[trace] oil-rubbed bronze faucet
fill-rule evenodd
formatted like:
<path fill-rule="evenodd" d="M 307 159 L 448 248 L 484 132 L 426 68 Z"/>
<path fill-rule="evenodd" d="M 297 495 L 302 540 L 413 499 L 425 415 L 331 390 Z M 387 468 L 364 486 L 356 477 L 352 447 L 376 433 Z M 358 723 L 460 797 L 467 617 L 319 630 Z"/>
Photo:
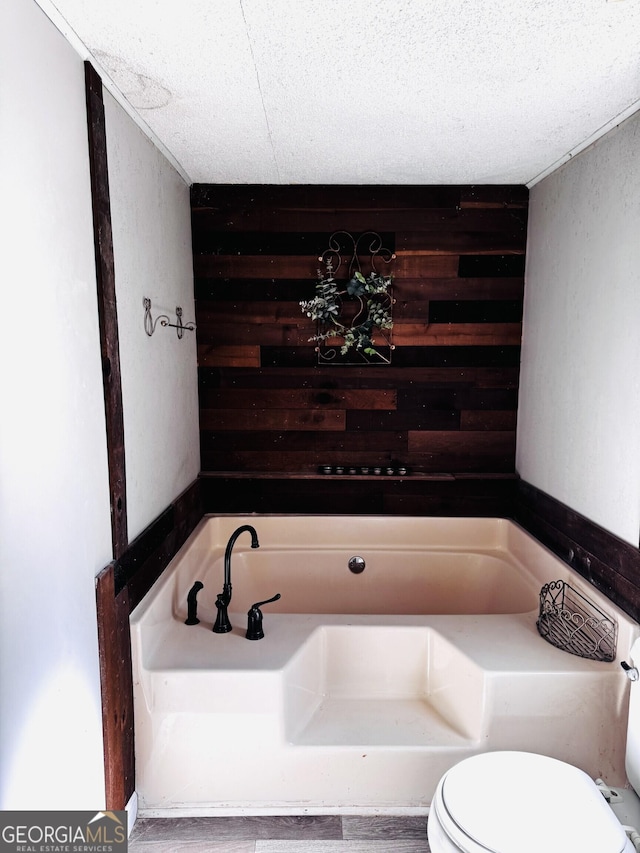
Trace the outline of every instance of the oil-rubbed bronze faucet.
<path fill-rule="evenodd" d="M 248 621 L 246 634 L 246 638 L 250 640 L 258 640 L 264 638 L 263 623 L 263 615 L 260 608 L 264 605 L 277 601 L 282 597 L 279 593 L 269 599 L 253 604 L 248 612 Z"/>
<path fill-rule="evenodd" d="M 197 625 L 200 621 L 197 616 L 197 595 L 200 590 L 203 589 L 203 585 L 201 581 L 196 581 L 188 594 L 187 599 L 188 614 L 184 624 L 189 625 Z"/>
<path fill-rule="evenodd" d="M 216 606 L 218 611 L 215 623 L 212 630 L 217 633 L 225 633 L 232 630 L 228 615 L 228 606 L 231 600 L 232 595 L 231 572 L 231 553 L 237 539 L 242 533 L 246 531 L 250 533 L 252 538 L 251 547 L 255 549 L 259 547 L 258 537 L 255 528 L 250 525 L 242 525 L 234 531 L 229 540 L 226 548 L 224 560 L 224 583 L 222 593 L 217 595 Z"/>

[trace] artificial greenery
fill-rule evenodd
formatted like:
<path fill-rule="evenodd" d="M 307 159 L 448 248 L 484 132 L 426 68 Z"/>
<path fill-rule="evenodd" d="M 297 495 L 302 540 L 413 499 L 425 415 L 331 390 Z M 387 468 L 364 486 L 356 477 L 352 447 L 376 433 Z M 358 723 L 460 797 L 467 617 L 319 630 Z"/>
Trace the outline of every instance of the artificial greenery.
<path fill-rule="evenodd" d="M 374 330 L 390 330 L 393 326 L 391 311 L 392 301 L 390 291 L 392 276 L 383 276 L 373 270 L 367 277 L 357 270 L 342 291 L 334 278 L 331 264 L 327 262 L 326 271 L 318 270 L 318 280 L 314 299 L 299 302 L 303 312 L 318 323 L 318 333 L 308 340 L 321 344 L 336 339 L 342 338 L 343 342 L 340 348 L 341 355 L 345 355 L 351 350 L 367 356 L 384 358 L 374 346 Z M 359 304 L 356 315 L 350 323 L 343 322 L 342 312 L 344 298 L 356 300 Z"/>

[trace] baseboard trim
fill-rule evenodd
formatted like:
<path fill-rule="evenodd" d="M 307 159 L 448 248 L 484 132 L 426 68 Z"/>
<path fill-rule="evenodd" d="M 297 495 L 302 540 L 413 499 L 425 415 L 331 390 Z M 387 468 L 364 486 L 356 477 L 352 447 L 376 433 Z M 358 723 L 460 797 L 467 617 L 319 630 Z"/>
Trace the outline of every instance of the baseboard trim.
<path fill-rule="evenodd" d="M 127 813 L 128 825 L 128 836 L 130 837 L 138 816 L 138 796 L 136 791 L 134 790 L 125 807 Z"/>

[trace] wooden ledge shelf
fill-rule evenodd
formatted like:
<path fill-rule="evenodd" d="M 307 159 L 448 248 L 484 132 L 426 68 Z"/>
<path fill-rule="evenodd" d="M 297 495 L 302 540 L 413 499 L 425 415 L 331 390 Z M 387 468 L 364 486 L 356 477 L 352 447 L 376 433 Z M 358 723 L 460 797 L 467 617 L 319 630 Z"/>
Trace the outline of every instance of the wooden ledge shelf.
<path fill-rule="evenodd" d="M 419 482 L 451 482 L 463 480 L 518 480 L 518 475 L 510 472 L 480 473 L 471 472 L 453 473 L 434 473 L 414 472 L 402 475 L 396 474 L 391 475 L 383 474 L 323 474 L 318 472 L 260 471 L 204 471 L 200 473 L 200 479 L 248 479 L 271 480 L 269 479 L 340 481 L 405 481 L 409 480 Z"/>
<path fill-rule="evenodd" d="M 517 474 L 494 472 L 489 474 L 436 472 L 401 475 L 344 475 L 280 471 L 203 471 L 199 477 L 205 513 L 265 512 L 270 513 L 329 513 L 337 515 L 374 514 L 508 517 L 513 511 Z"/>

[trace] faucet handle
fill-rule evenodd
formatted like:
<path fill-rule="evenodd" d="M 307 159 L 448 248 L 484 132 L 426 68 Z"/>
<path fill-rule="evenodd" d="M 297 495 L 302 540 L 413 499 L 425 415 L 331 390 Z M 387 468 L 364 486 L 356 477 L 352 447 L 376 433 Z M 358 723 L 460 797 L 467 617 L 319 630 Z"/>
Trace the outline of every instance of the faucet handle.
<path fill-rule="evenodd" d="M 246 638 L 250 640 L 258 640 L 264 637 L 264 632 L 262 626 L 263 615 L 260 609 L 263 605 L 271 603 L 280 599 L 282 595 L 278 593 L 269 599 L 253 604 L 248 612 L 248 621 L 246 634 Z"/>

